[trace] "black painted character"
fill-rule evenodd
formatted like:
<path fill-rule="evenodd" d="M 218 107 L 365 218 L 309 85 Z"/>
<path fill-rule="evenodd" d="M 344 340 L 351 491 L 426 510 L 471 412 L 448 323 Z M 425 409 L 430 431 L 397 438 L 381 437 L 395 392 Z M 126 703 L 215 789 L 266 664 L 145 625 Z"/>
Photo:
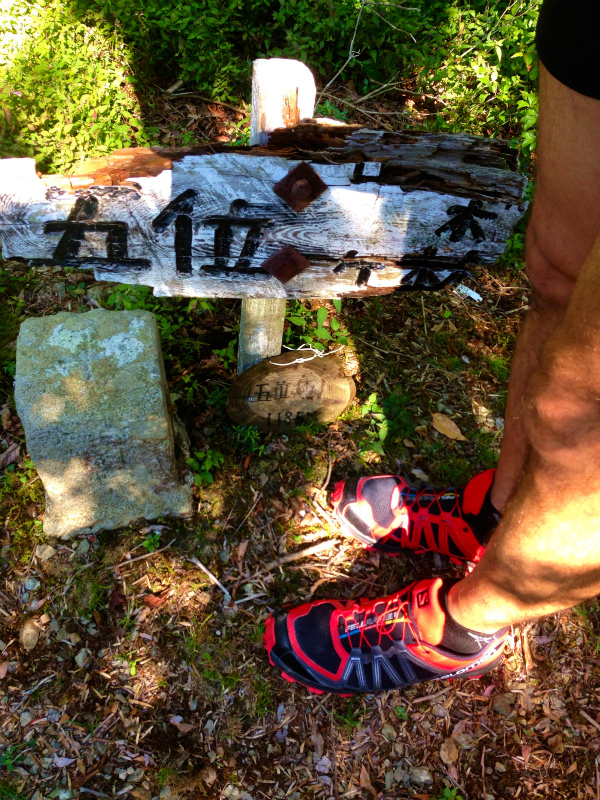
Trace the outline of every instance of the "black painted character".
<path fill-rule="evenodd" d="M 151 268 L 149 259 L 129 259 L 128 254 L 128 224 L 120 221 L 106 222 L 95 221 L 99 205 L 98 197 L 92 193 L 85 193 L 77 198 L 73 207 L 65 221 L 50 221 L 45 224 L 44 233 L 63 232 L 54 252 L 52 262 L 67 266 L 98 266 L 106 268 L 125 266 L 136 271 L 143 271 Z M 80 251 L 88 233 L 95 232 L 105 233 L 106 257 L 87 256 L 81 258 Z M 47 261 L 47 259 L 36 259 L 35 261 Z"/>
<path fill-rule="evenodd" d="M 206 272 L 216 274 L 223 274 L 240 273 L 244 275 L 258 275 L 269 280 L 272 276 L 260 267 L 251 268 L 251 260 L 258 248 L 263 228 L 273 225 L 273 220 L 265 217 L 249 217 L 244 216 L 249 204 L 244 199 L 237 199 L 230 204 L 229 213 L 225 215 L 214 215 L 203 220 L 204 225 L 215 225 L 214 244 L 214 251 L 215 257 L 214 264 L 206 264 L 201 267 Z M 234 265 L 230 268 L 231 247 L 235 228 L 247 229 L 245 240 L 240 253 Z"/>
<path fill-rule="evenodd" d="M 197 200 L 197 191 L 188 188 L 169 203 L 152 222 L 153 229 L 158 232 L 163 232 L 175 221 L 175 240 L 176 272 L 190 274 L 192 270 L 192 218 L 193 208 Z"/>
<path fill-rule="evenodd" d="M 485 219 L 496 219 L 498 214 L 484 210 L 482 201 L 477 199 L 472 199 L 467 206 L 461 205 L 456 205 L 450 206 L 447 210 L 447 214 L 453 218 L 435 230 L 435 235 L 440 236 L 447 231 L 451 231 L 449 239 L 453 242 L 457 242 L 462 239 L 469 228 L 472 236 L 476 242 L 480 242 L 486 239 L 485 233 L 476 218 Z"/>
<path fill-rule="evenodd" d="M 247 217 L 243 215 L 248 206 L 246 200 L 238 199 L 230 204 L 229 213 L 224 215 L 215 215 L 201 220 L 204 225 L 215 226 L 214 243 L 214 264 L 202 264 L 202 271 L 218 275 L 237 273 L 248 275 L 259 275 L 268 280 L 270 275 L 260 268 L 250 268 L 251 259 L 257 251 L 263 227 L 273 224 L 271 219 L 259 217 Z M 198 198 L 196 190 L 188 189 L 173 199 L 153 221 L 152 226 L 156 232 L 162 232 L 175 222 L 175 241 L 176 269 L 177 273 L 192 274 L 192 213 Z M 233 237 L 235 228 L 247 228 L 247 233 L 241 251 L 233 266 L 229 266 Z"/>

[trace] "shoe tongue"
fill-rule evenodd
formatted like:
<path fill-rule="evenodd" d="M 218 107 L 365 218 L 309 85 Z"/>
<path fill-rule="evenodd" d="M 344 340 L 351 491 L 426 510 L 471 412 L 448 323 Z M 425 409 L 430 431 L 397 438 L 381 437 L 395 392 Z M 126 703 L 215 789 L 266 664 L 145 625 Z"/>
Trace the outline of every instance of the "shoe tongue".
<path fill-rule="evenodd" d="M 496 469 L 489 469 L 471 479 L 465 488 L 463 494 L 462 511 L 466 514 L 478 515 L 482 508 L 485 498 L 493 483 Z"/>
<path fill-rule="evenodd" d="M 410 610 L 420 639 L 432 645 L 438 645 L 442 641 L 446 619 L 445 613 L 440 604 L 439 593 L 444 583 L 441 578 L 423 580 L 417 583 L 413 588 L 411 596 Z"/>

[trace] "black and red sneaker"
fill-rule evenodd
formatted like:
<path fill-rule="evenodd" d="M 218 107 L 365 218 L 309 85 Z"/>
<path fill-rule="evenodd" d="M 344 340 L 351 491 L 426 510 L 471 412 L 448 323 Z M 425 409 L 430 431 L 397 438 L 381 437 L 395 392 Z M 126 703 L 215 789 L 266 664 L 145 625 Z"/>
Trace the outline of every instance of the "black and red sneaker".
<path fill-rule="evenodd" d="M 440 678 L 475 677 L 482 675 L 501 663 L 507 630 L 491 634 L 476 633 L 461 626 L 446 612 L 446 594 L 452 582 L 437 578 L 419 581 L 388 597 L 371 601 L 318 600 L 287 611 L 275 611 L 267 621 L 264 641 L 271 664 L 280 669 L 282 677 L 291 682 L 300 682 L 316 693 L 329 692 L 345 695 L 382 691 Z"/>
<path fill-rule="evenodd" d="M 419 553 L 434 552 L 448 555 L 454 563 L 478 562 L 484 553 L 486 543 L 501 518 L 489 499 L 496 470 L 490 469 L 474 477 L 465 487 L 437 490 L 431 487 L 416 489 L 400 476 L 384 475 L 357 478 L 337 483 L 331 497 L 334 513 L 342 528 L 362 543 L 381 552 L 394 555 L 407 548 Z"/>

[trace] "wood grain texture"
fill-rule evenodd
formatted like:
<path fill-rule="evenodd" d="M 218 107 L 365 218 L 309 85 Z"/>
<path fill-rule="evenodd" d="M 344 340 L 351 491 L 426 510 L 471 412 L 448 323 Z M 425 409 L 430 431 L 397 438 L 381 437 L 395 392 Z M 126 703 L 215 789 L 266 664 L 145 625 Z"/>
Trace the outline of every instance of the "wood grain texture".
<path fill-rule="evenodd" d="M 507 143 L 460 135 L 424 134 L 389 134 L 358 130 L 353 126 L 324 126 L 309 124 L 272 134 L 268 147 L 196 155 L 166 150 L 159 154 L 166 168 L 154 175 L 148 173 L 159 168 L 156 151 L 114 153 L 119 174 L 142 172 L 120 184 L 67 190 L 55 176 L 37 177 L 32 159 L 5 159 L 0 162 L 0 237 L 5 258 L 18 257 L 34 263 L 51 263 L 64 231 L 59 230 L 73 212 L 78 198 L 92 196 L 97 199 L 96 221 L 127 224 L 127 259 L 107 259 L 107 231 L 88 228 L 75 258 L 59 262 L 94 269 L 97 279 L 151 285 L 156 295 L 284 298 L 357 296 L 386 293 L 398 288 L 432 288 L 464 277 L 469 263 L 492 264 L 505 249 L 506 243 L 526 206 L 522 199 L 527 180 L 512 169 L 517 164 Z M 306 209 L 295 213 L 271 189 L 301 160 L 309 161 L 329 188 Z M 157 230 L 152 224 L 177 197 L 192 191 L 189 233 L 191 273 L 178 271 L 175 258 L 176 222 Z M 284 285 L 261 270 L 261 263 L 288 243 L 311 261 L 311 267 Z M 423 185 L 399 185 L 398 168 L 408 163 L 410 152 L 413 164 L 420 164 Z M 227 239 L 224 218 L 234 216 L 227 245 L 216 259 L 215 239 Z M 251 248 L 245 245 L 254 219 L 259 229 Z"/>
<path fill-rule="evenodd" d="M 352 377 L 346 375 L 343 363 L 334 355 L 318 357 L 307 351 L 291 351 L 281 355 L 265 359 L 239 375 L 230 388 L 227 406 L 228 415 L 237 424 L 255 425 L 262 431 L 281 431 L 310 421 L 329 422 L 337 418 L 347 407 L 355 396 L 355 385 Z"/>
<path fill-rule="evenodd" d="M 276 128 L 294 126 L 302 117 L 313 117 L 316 88 L 312 73 L 302 62 L 286 59 L 258 59 L 253 62 L 252 93 L 252 105 L 250 139 L 250 145 L 266 144 L 269 134 Z M 237 369 L 239 375 L 260 360 L 281 353 L 286 303 L 284 298 L 263 298 L 244 297 L 242 300 Z"/>

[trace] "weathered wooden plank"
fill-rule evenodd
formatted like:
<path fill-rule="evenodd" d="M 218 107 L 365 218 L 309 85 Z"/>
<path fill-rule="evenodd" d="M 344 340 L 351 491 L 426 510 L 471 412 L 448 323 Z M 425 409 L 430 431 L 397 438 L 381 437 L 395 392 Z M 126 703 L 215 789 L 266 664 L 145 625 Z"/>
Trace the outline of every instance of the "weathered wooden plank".
<path fill-rule="evenodd" d="M 316 92 L 314 77 L 306 65 L 299 61 L 286 59 L 257 59 L 253 63 L 250 145 L 266 145 L 270 133 L 277 128 L 295 126 L 301 119 L 313 117 Z M 243 297 L 241 307 L 237 370 L 239 374 L 263 359 L 281 354 L 286 302 L 284 298 L 265 298 Z"/>
<path fill-rule="evenodd" d="M 428 181 L 454 180 L 452 192 L 396 185 L 393 170 L 406 161 L 407 140 L 396 146 L 388 137 L 414 138 L 414 134 L 384 134 L 326 127 L 340 147 L 326 151 L 332 163 L 323 163 L 324 150 L 315 150 L 315 159 L 305 157 L 328 187 L 306 210 L 295 212 L 271 189 L 300 160 L 286 153 L 260 148 L 247 152 L 208 153 L 174 158 L 173 152 L 159 156 L 166 168 L 152 176 L 135 175 L 120 186 L 97 186 L 68 192 L 62 179 L 37 178 L 32 159 L 0 160 L 0 234 L 4 257 L 19 257 L 35 263 L 57 263 L 93 267 L 96 278 L 151 285 L 157 295 L 244 297 L 334 297 L 384 293 L 399 288 L 430 288 L 463 275 L 469 263 L 494 263 L 526 207 L 522 200 L 526 179 L 510 169 L 511 152 L 473 137 L 437 135 L 416 136 L 413 163 L 425 164 L 433 156 Z M 260 264 L 285 245 L 291 245 L 310 260 L 310 267 L 284 285 L 263 271 Z M 152 151 L 145 151 L 140 162 L 129 150 L 116 165 L 127 173 L 126 160 L 137 162 L 137 171 L 148 172 L 141 164 L 158 158 Z M 305 146 L 308 134 L 291 131 L 274 133 L 276 144 L 296 138 Z M 341 158 L 364 158 L 368 141 L 381 160 L 343 162 Z M 117 233 L 118 223 L 125 224 L 125 232 Z M 251 228 L 255 239 L 246 247 Z"/>

